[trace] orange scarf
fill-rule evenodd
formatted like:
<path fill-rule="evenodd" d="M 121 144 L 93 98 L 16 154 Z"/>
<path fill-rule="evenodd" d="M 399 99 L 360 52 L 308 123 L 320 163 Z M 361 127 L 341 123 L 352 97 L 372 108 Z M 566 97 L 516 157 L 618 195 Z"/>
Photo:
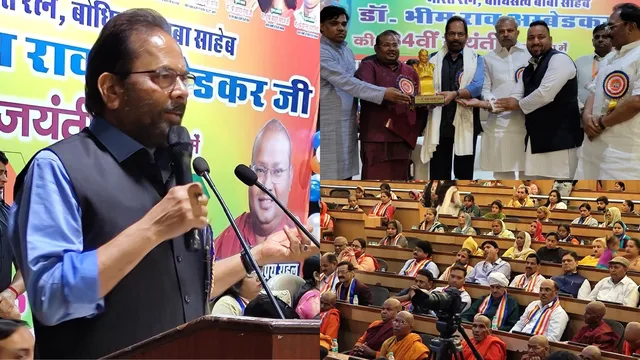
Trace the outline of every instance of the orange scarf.
<path fill-rule="evenodd" d="M 533 332 L 530 334 L 535 335 L 543 335 L 546 331 L 549 325 L 551 317 L 556 308 L 560 307 L 560 303 L 556 297 L 552 302 L 542 313 L 534 326 Z M 531 321 L 541 308 L 540 308 L 539 304 L 533 308 L 529 314 L 527 314 L 525 324 L 524 322 L 523 328 Z"/>
<path fill-rule="evenodd" d="M 332 220 L 332 217 L 327 213 L 323 214 L 321 214 L 320 218 L 320 222 L 321 228 L 328 228 Z"/>
<path fill-rule="evenodd" d="M 385 217 L 387 209 L 392 205 L 392 201 L 388 201 L 385 205 L 381 202 L 379 202 L 372 208 L 371 213 L 372 214 L 379 217 Z"/>
<path fill-rule="evenodd" d="M 325 282 L 324 284 L 320 290 L 321 293 L 334 290 L 337 277 L 335 271 L 327 278 L 326 284 Z M 325 277 L 326 277 L 324 273 L 320 275 L 320 282 L 322 283 Z"/>
<path fill-rule="evenodd" d="M 499 329 L 500 326 L 502 326 L 507 317 L 508 310 L 507 305 L 507 293 L 505 290 L 505 293 L 501 299 L 497 309 L 496 313 L 493 318 L 491 324 L 491 328 L 495 330 Z M 491 295 L 488 295 L 483 301 L 478 309 L 478 314 L 485 314 L 487 310 L 491 307 L 492 299 L 493 299 Z"/>
<path fill-rule="evenodd" d="M 523 289 L 528 292 L 534 292 L 535 287 L 538 281 L 538 272 L 537 272 L 532 275 L 533 279 L 528 283 L 526 287 L 524 286 L 527 279 L 525 274 L 522 275 L 516 285 L 516 287 Z"/>
<path fill-rule="evenodd" d="M 442 277 L 443 277 L 442 280 L 447 281 L 449 280 L 450 274 L 452 267 L 456 265 L 455 262 L 454 264 L 447 268 L 444 273 Z M 467 270 L 468 270 L 468 264 L 464 266 L 466 271 Z"/>
<path fill-rule="evenodd" d="M 429 258 L 418 262 L 414 259 L 411 265 L 409 266 L 405 272 L 404 276 L 406 276 L 415 277 L 418 271 L 423 268 L 427 266 L 431 261 L 431 259 Z"/>
<path fill-rule="evenodd" d="M 390 236 L 385 236 L 385 237 L 381 242 L 379 245 L 384 246 L 396 246 L 398 245 L 398 241 L 402 234 L 400 233 L 399 235 L 398 233 L 390 243 L 388 243 L 389 237 Z"/>

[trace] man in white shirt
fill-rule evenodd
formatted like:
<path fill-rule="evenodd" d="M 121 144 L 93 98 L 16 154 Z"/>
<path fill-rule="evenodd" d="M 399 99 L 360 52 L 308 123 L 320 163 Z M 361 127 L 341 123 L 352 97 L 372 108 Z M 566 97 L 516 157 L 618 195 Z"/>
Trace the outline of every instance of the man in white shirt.
<path fill-rule="evenodd" d="M 594 28 L 592 38 L 592 44 L 594 48 L 594 53 L 580 57 L 575 62 L 577 68 L 578 94 L 581 109 L 583 107 L 590 92 L 587 88 L 589 84 L 594 80 L 598 72 L 598 69 L 602 59 L 611 52 L 612 47 L 610 38 L 605 29 L 606 24 L 600 24 Z"/>
<path fill-rule="evenodd" d="M 460 292 L 461 299 L 464 304 L 464 308 L 459 312 L 461 313 L 466 310 L 471 306 L 472 301 L 470 296 L 464 288 L 464 284 L 466 275 L 466 270 L 464 266 L 458 265 L 453 265 L 450 271 L 448 282 L 448 286 L 444 287 L 439 287 L 433 290 L 437 292 L 442 292 L 449 288 L 457 288 Z"/>
<path fill-rule="evenodd" d="M 573 179 L 577 162 L 576 149 L 581 145 L 583 138 L 580 122 L 580 113 L 578 105 L 576 67 L 569 56 L 552 48 L 552 41 L 547 24 L 543 21 L 535 21 L 530 24 L 527 36 L 527 48 L 532 57 L 522 74 L 522 81 L 518 83 L 511 97 L 499 99 L 495 102 L 495 108 L 507 111 L 522 111 L 525 115 L 526 136 L 525 173 L 527 177 L 562 179 Z"/>
<path fill-rule="evenodd" d="M 629 260 L 620 256 L 618 256 L 609 261 L 609 267 L 610 277 L 600 280 L 585 300 L 593 300 L 613 302 L 621 304 L 625 306 L 634 307 L 638 307 L 638 285 L 631 279 L 627 275 L 629 264 Z"/>
<path fill-rule="evenodd" d="M 539 274 L 538 269 L 539 269 L 540 261 L 539 257 L 535 254 L 531 254 L 526 257 L 525 268 L 526 272 L 515 277 L 509 286 L 515 288 L 519 288 L 529 292 L 539 293 L 541 284 L 545 279 L 545 277 Z"/>
<path fill-rule="evenodd" d="M 598 226 L 598 221 L 590 215 L 591 207 L 589 203 L 584 203 L 580 205 L 579 209 L 581 216 L 573 220 L 571 224 L 582 225 L 596 227 Z"/>
<path fill-rule="evenodd" d="M 626 3 L 615 7 L 606 27 L 611 38 L 611 42 L 616 51 L 602 60 L 597 76 L 590 86 L 591 93 L 586 101 L 582 119 L 586 139 L 579 153 L 579 164 L 575 175 L 575 179 L 631 179 L 640 177 L 640 167 L 636 165 L 640 160 L 640 147 L 637 140 L 640 136 L 640 66 L 640 22 L 636 22 L 640 15 L 640 9 L 637 5 Z"/>
<path fill-rule="evenodd" d="M 520 319 L 512 329 L 511 332 L 521 332 L 536 335 L 544 335 L 549 341 L 556 342 L 560 340 L 569 321 L 569 317 L 560 304 L 558 297 L 558 285 L 551 280 L 547 279 L 542 282 L 540 289 L 540 299 L 529 304 Z"/>
<path fill-rule="evenodd" d="M 500 272 L 509 280 L 511 276 L 511 268 L 509 263 L 498 257 L 499 248 L 497 242 L 490 240 L 483 242 L 482 246 L 486 259 L 483 261 L 479 262 L 467 276 L 465 281 L 474 282 L 483 285 L 489 285 L 489 275 L 493 272 Z"/>
<path fill-rule="evenodd" d="M 509 111 L 500 113 L 489 113 L 487 122 L 483 129 L 480 156 L 480 168 L 485 171 L 493 171 L 495 179 L 515 179 L 515 174 L 519 172 L 519 179 L 524 178 L 524 166 L 525 162 L 524 139 L 526 134 L 524 114 L 520 111 Z M 499 18 L 495 26 L 496 32 L 500 46 L 486 55 L 485 60 L 485 75 L 481 98 L 493 105 L 497 99 L 509 96 L 512 94 L 517 82 L 521 81 L 522 72 L 526 67 L 531 56 L 524 45 L 517 42 L 519 32 L 516 20 L 510 16 L 504 16 Z"/>

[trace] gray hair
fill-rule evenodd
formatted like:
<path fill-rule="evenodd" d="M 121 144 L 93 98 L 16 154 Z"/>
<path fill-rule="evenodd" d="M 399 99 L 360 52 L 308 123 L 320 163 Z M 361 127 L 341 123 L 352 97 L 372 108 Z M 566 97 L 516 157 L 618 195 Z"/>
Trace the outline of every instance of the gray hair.
<path fill-rule="evenodd" d="M 495 24 L 495 29 L 497 33 L 498 29 L 498 28 L 501 23 L 507 21 L 513 21 L 516 26 L 516 31 L 518 27 L 518 23 L 517 21 L 514 17 L 510 16 L 501 16 L 497 21 Z"/>

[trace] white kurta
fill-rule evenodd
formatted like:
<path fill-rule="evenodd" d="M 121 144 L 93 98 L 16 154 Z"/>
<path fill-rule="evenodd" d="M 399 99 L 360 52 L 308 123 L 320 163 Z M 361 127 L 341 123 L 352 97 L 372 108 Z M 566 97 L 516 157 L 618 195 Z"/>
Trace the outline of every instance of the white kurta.
<path fill-rule="evenodd" d="M 603 58 L 598 55 L 594 53 L 592 54 L 583 56 L 578 58 L 575 62 L 577 68 L 578 96 L 582 108 L 583 107 L 590 92 L 587 87 L 593 80 L 593 74 L 598 68 Z"/>
<path fill-rule="evenodd" d="M 640 112 L 633 117 L 629 120 L 606 129 L 593 141 L 589 141 L 586 137 L 579 153 L 579 163 L 574 179 L 640 179 L 640 141 Z M 605 57 L 601 63 L 597 76 L 590 88 L 595 94 L 594 103 L 592 112 L 595 117 L 606 113 L 609 101 L 604 92 L 604 82 L 607 76 L 614 71 L 622 71 L 629 77 L 629 89 L 622 99 L 618 100 L 618 104 L 640 94 L 640 40 L 622 47 L 619 51 Z"/>
<path fill-rule="evenodd" d="M 489 113 L 487 122 L 483 129 L 480 154 L 480 166 L 482 170 L 500 172 L 521 171 L 524 167 L 525 158 L 524 141 L 526 134 L 524 114 L 520 111 L 512 111 L 497 114 Z M 482 95 L 483 99 L 493 103 L 496 99 L 507 97 L 511 95 L 516 85 L 516 74 L 520 68 L 526 67 L 531 56 L 523 44 L 518 43 L 509 50 L 500 46 L 486 55 L 484 59 L 485 63 L 485 74 Z M 521 81 L 521 73 L 518 81 Z"/>
<path fill-rule="evenodd" d="M 552 102 L 556 96 L 569 80 L 573 79 L 576 75 L 576 69 L 575 65 L 569 56 L 561 54 L 556 54 L 549 61 L 547 70 L 538 88 L 526 97 L 523 98 L 524 94 L 524 83 L 519 81 L 512 96 L 519 99 L 519 104 L 524 114 L 528 114 Z M 577 148 L 556 151 L 544 153 L 532 154 L 530 140 L 525 155 L 525 175 L 530 176 L 536 176 L 560 179 L 572 179 L 574 175 L 577 164 Z"/>

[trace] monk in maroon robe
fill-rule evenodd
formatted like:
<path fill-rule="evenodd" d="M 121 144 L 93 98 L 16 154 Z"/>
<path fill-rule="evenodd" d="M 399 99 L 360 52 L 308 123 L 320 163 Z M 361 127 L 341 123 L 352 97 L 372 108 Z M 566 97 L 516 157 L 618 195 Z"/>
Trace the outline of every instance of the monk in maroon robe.
<path fill-rule="evenodd" d="M 606 307 L 602 302 L 594 301 L 586 305 L 584 317 L 585 324 L 574 336 L 571 341 L 585 344 L 598 346 L 602 351 L 617 352 L 617 345 L 621 337 L 613 331 L 610 326 L 603 321 L 602 320 L 606 314 Z"/>
<path fill-rule="evenodd" d="M 363 335 L 359 338 L 350 354 L 351 355 L 371 359 L 378 358 L 380 355 L 380 350 L 384 341 L 393 336 L 393 320 L 398 312 L 402 311 L 402 304 L 396 299 L 389 298 L 384 302 L 381 312 L 381 320 L 377 320 L 370 324 L 370 325 Z"/>
<path fill-rule="evenodd" d="M 361 177 L 364 180 L 371 179 L 408 180 L 411 154 L 416 145 L 421 126 L 417 121 L 415 108 L 408 105 L 395 104 L 385 101 L 379 105 L 361 100 L 360 123 L 361 158 L 363 165 Z M 399 37 L 391 32 L 385 31 L 377 37 L 375 47 L 376 59 L 362 62 L 355 75 L 359 79 L 369 83 L 383 87 L 397 87 L 399 78 L 403 79 L 405 84 L 412 84 L 413 90 L 413 95 L 420 93 L 420 84 L 419 77 L 414 68 L 399 61 Z"/>

